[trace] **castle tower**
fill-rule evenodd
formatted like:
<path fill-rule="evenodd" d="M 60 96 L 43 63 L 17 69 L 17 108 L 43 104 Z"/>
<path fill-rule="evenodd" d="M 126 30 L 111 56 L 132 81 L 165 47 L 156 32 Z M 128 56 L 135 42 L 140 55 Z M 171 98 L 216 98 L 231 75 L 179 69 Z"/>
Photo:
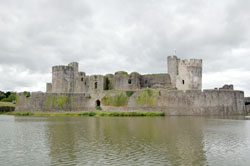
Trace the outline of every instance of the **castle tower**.
<path fill-rule="evenodd" d="M 202 88 L 202 60 L 200 59 L 181 60 L 174 56 L 169 56 L 168 59 L 168 72 L 171 78 L 171 83 L 175 85 L 178 90 L 201 90 Z"/>
<path fill-rule="evenodd" d="M 180 60 L 178 66 L 178 75 L 176 78 L 176 86 L 178 90 L 201 90 L 202 88 L 202 60 L 200 59 L 191 59 L 189 60 Z"/>
<path fill-rule="evenodd" d="M 67 65 L 73 67 L 74 73 L 74 77 L 77 77 L 78 75 L 78 67 L 79 69 L 78 64 L 77 62 L 72 62 L 69 64 Z"/>
<path fill-rule="evenodd" d="M 176 78 L 178 74 L 178 64 L 180 60 L 180 59 L 177 58 L 177 56 L 168 56 L 168 72 L 171 78 L 171 84 L 177 85 L 176 84 Z"/>
<path fill-rule="evenodd" d="M 74 68 L 71 66 L 56 66 L 52 67 L 52 93 L 66 93 L 73 92 L 74 84 Z"/>

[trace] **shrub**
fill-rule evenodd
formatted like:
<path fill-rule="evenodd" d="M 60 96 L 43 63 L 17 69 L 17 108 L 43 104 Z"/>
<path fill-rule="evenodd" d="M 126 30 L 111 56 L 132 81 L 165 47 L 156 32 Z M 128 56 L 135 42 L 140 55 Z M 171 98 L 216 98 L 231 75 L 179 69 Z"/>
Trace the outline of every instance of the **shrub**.
<path fill-rule="evenodd" d="M 16 93 L 11 93 L 11 96 L 10 94 L 8 98 L 11 102 L 16 100 Z"/>
<path fill-rule="evenodd" d="M 5 98 L 0 101 L 4 102 L 12 102 L 9 98 Z"/>
<path fill-rule="evenodd" d="M 152 90 L 153 89 L 147 89 L 143 91 L 140 95 L 136 97 L 136 104 L 139 105 L 145 105 L 154 106 L 156 102 L 158 93 L 157 92 Z"/>
<path fill-rule="evenodd" d="M 57 103 L 59 108 L 61 108 L 61 109 L 65 107 L 67 100 L 67 96 L 63 95 L 61 95 L 56 98 L 56 103 Z"/>
<path fill-rule="evenodd" d="M 99 106 L 96 106 L 96 110 L 101 110 L 103 109 Z"/>
<path fill-rule="evenodd" d="M 97 114 L 95 112 L 91 112 L 90 111 L 89 116 L 95 116 Z"/>
<path fill-rule="evenodd" d="M 136 91 L 127 91 L 125 92 L 127 96 L 127 97 L 131 97 L 134 93 Z"/>
<path fill-rule="evenodd" d="M 30 92 L 24 91 L 24 94 L 27 98 L 30 97 Z"/>
<path fill-rule="evenodd" d="M 3 94 L 0 94 L 0 101 L 5 98 L 7 97 Z"/>
<path fill-rule="evenodd" d="M 4 102 L 11 102 L 16 101 L 16 93 L 13 92 L 9 95 L 8 95 L 8 97 L 2 99 L 1 101 Z M 7 94 L 9 92 L 5 93 Z M 7 96 L 7 95 L 4 95 L 6 96 Z"/>
<path fill-rule="evenodd" d="M 7 98 L 11 95 L 11 91 L 10 93 L 9 91 L 5 93 L 6 98 Z"/>

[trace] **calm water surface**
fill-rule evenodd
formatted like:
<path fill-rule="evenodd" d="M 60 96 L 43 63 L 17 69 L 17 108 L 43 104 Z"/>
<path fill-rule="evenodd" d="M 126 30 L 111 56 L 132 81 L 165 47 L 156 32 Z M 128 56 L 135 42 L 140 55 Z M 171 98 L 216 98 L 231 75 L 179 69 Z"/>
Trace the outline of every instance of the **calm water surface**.
<path fill-rule="evenodd" d="M 21 117 L 0 115 L 0 165 L 26 166 L 49 165 L 136 165 L 200 165 L 217 165 L 221 166 L 250 165 L 250 121 L 244 117 L 223 118 L 219 117 L 162 117 L 133 117 L 129 118 L 111 117 Z"/>

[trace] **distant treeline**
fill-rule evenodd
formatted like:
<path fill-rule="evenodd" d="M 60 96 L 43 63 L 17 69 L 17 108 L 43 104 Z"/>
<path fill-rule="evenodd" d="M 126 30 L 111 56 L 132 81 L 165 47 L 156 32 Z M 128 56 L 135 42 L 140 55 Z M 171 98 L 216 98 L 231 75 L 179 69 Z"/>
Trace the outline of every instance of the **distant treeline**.
<path fill-rule="evenodd" d="M 6 92 L 0 91 L 0 101 L 3 102 L 14 102 L 16 99 L 16 92 L 9 92 L 11 91 Z"/>

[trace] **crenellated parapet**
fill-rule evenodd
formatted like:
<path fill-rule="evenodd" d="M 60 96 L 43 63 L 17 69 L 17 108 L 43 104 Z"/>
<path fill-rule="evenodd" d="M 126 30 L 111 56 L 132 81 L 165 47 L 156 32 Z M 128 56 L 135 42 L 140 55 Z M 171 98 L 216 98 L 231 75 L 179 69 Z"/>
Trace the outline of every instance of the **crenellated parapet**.
<path fill-rule="evenodd" d="M 57 65 L 59 66 L 53 66 L 52 68 L 52 72 L 57 72 L 69 70 L 67 71 L 74 71 L 73 67 L 71 66 Z"/>
<path fill-rule="evenodd" d="M 168 73 L 150 74 L 145 74 L 143 75 L 136 72 L 128 73 L 124 71 L 118 71 L 113 74 L 103 75 L 92 75 L 88 76 L 85 72 L 79 72 L 79 66 L 77 62 L 72 62 L 67 65 L 60 65 L 52 67 L 52 84 L 47 84 L 47 92 L 56 93 L 90 93 L 98 91 L 99 92 L 106 90 L 135 90 L 147 88 L 151 88 L 155 89 L 159 88 L 166 89 L 191 90 L 201 90 L 202 84 L 202 60 L 200 59 L 181 60 L 176 56 L 168 56 Z"/>
<path fill-rule="evenodd" d="M 179 61 L 179 65 L 183 65 L 197 67 L 202 67 L 202 59 L 191 59 L 187 60 L 181 60 Z"/>

